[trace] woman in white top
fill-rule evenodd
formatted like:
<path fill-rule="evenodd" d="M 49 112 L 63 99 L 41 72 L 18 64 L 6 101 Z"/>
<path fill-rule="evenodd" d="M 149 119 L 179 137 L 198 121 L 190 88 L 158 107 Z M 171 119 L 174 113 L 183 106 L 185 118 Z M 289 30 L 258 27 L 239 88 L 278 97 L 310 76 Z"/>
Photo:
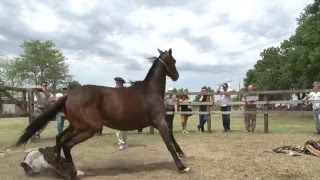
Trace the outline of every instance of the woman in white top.
<path fill-rule="evenodd" d="M 309 100 L 313 100 L 316 102 L 312 102 L 313 112 L 314 112 L 313 116 L 314 116 L 316 130 L 319 135 L 320 133 L 320 116 L 319 112 L 320 108 L 320 82 L 315 81 L 313 84 L 313 88 L 319 92 L 312 92 L 302 100 L 304 102 Z"/>

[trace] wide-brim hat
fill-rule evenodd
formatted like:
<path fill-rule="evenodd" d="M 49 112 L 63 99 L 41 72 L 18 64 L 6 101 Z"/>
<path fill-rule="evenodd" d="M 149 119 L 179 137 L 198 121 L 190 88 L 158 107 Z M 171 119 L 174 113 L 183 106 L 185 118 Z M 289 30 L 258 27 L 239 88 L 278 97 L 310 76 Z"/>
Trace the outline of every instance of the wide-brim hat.
<path fill-rule="evenodd" d="M 35 86 L 32 88 L 34 89 L 41 90 L 39 89 L 43 90 L 43 87 L 39 85 Z"/>
<path fill-rule="evenodd" d="M 120 82 L 125 83 L 125 80 L 123 78 L 119 77 L 115 77 L 114 80 Z"/>

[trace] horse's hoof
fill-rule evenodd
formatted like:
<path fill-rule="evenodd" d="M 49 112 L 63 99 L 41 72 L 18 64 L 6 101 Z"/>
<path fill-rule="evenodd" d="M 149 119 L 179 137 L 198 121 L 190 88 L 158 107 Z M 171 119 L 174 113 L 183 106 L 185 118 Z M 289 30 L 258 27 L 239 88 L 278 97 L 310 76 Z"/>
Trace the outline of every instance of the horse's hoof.
<path fill-rule="evenodd" d="M 186 173 L 190 171 L 191 169 L 188 167 L 187 167 L 183 170 L 181 171 L 184 173 Z"/>
<path fill-rule="evenodd" d="M 178 153 L 178 157 L 185 157 L 185 154 L 183 153 Z"/>

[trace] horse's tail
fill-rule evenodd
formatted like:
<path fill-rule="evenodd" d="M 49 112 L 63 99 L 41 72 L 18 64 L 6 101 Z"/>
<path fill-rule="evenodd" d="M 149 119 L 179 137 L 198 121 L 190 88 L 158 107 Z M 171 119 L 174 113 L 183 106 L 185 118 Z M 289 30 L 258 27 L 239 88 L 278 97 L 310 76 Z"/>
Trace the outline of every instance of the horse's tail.
<path fill-rule="evenodd" d="M 26 144 L 29 139 L 37 132 L 47 124 L 50 120 L 54 118 L 59 111 L 63 108 L 67 99 L 67 95 L 65 95 L 60 98 L 59 98 L 57 102 L 52 105 L 46 110 L 41 114 L 34 119 L 24 130 L 18 141 L 17 141 L 15 145 L 17 146 L 21 146 L 22 144 Z"/>

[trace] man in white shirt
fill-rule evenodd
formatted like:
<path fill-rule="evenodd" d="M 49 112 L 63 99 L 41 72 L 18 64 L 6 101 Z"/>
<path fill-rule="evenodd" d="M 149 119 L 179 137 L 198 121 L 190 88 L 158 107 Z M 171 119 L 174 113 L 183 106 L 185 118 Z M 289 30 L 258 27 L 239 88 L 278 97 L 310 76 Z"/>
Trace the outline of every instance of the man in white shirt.
<path fill-rule="evenodd" d="M 302 100 L 304 102 L 309 100 L 313 100 L 317 102 L 312 102 L 313 112 L 314 112 L 313 116 L 314 116 L 316 130 L 319 135 L 320 133 L 320 113 L 319 115 L 320 107 L 320 82 L 316 81 L 313 84 L 313 89 L 317 90 L 319 92 L 312 92 L 308 95 Z"/>
<path fill-rule="evenodd" d="M 226 132 L 230 130 L 230 114 L 223 114 L 225 112 L 230 112 L 231 110 L 231 105 L 228 103 L 232 101 L 231 96 L 231 94 L 223 94 L 225 95 L 221 95 L 220 101 L 221 105 L 221 107 L 220 109 L 222 113 L 222 119 L 224 129 L 223 132 Z M 229 89 L 227 83 L 223 83 L 225 84 L 220 85 L 217 91 L 218 93 L 221 92 L 221 86 L 223 89 L 222 93 L 223 92 L 236 92 L 236 90 L 234 89 Z"/>
<path fill-rule="evenodd" d="M 57 173 L 63 177 L 65 178 L 69 178 L 71 176 L 79 176 L 84 175 L 84 172 L 80 171 L 81 170 L 76 170 L 73 164 L 68 162 L 62 157 L 61 161 L 60 162 L 56 162 L 56 157 L 54 153 L 53 154 L 54 148 L 55 147 L 47 147 L 43 148 L 40 148 L 35 150 L 31 150 L 31 151 L 27 153 L 20 165 L 28 176 L 36 176 L 43 173 L 47 172 L 51 170 Z"/>
<path fill-rule="evenodd" d="M 128 148 L 127 140 L 127 136 L 128 132 L 126 131 L 116 131 L 117 141 L 118 139 L 119 150 L 126 150 L 124 149 Z M 115 89 L 116 88 L 124 88 L 124 86 L 125 80 L 123 78 L 119 77 L 115 77 L 114 79 L 116 83 Z"/>

